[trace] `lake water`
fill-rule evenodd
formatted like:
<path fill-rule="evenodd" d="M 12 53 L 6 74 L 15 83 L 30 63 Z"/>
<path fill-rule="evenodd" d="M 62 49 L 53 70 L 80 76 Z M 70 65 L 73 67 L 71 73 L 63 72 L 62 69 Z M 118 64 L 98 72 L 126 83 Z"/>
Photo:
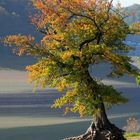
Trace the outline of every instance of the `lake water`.
<path fill-rule="evenodd" d="M 135 48 L 133 49 L 135 50 L 131 50 L 128 54 L 128 55 L 133 56 L 140 56 L 140 35 L 128 35 L 128 37 L 126 39 L 125 43 L 130 46 Z"/>
<path fill-rule="evenodd" d="M 57 90 L 51 89 L 47 89 L 44 91 L 38 91 L 35 93 L 32 92 L 32 86 L 27 84 L 27 76 L 25 72 L 17 71 L 12 71 L 7 70 L 3 71 L 0 71 L 0 109 L 0 128 L 5 127 L 21 127 L 28 124 L 32 125 L 36 125 L 41 124 L 47 125 L 50 120 L 49 118 L 56 117 L 56 120 L 58 117 L 63 119 L 63 117 L 80 119 L 77 115 L 75 115 L 71 114 L 67 116 L 63 116 L 63 109 L 54 109 L 50 108 L 51 104 L 52 104 L 54 99 L 58 98 L 58 97 L 62 94 L 55 91 Z M 103 81 L 107 84 L 113 84 L 115 88 L 120 91 L 129 98 L 130 101 L 127 104 L 115 106 L 108 111 L 108 115 L 111 120 L 121 128 L 126 124 L 127 117 L 128 118 L 133 116 L 136 117 L 140 125 L 140 87 L 136 85 L 134 79 L 126 77 L 125 77 L 121 79 L 114 79 L 116 80 L 110 79 L 106 79 Z M 17 117 L 22 118 L 17 121 L 16 121 Z M 31 121 L 29 120 L 34 120 L 36 117 L 35 121 Z M 43 118 L 43 121 L 42 119 L 38 120 L 39 118 Z M 105 69 L 104 72 L 109 70 Z M 100 67 L 98 68 L 102 69 L 104 68 Z M 60 121 L 59 119 L 58 122 Z"/>

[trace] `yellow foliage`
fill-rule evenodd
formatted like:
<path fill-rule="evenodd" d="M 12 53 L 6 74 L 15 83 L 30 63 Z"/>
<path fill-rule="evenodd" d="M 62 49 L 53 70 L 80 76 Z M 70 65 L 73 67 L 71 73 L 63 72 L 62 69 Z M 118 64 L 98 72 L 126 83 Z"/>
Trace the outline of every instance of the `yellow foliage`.
<path fill-rule="evenodd" d="M 89 65 L 92 65 L 100 63 L 107 62 L 112 65 L 112 71 L 110 76 L 122 76 L 123 74 L 127 74 L 135 76 L 138 74 L 130 65 L 130 58 L 120 54 L 115 51 L 121 51 L 123 54 L 128 48 L 123 41 L 131 29 L 123 20 L 121 14 L 120 7 L 117 9 L 113 8 L 111 3 L 107 0 L 38 0 L 33 0 L 33 4 L 38 11 L 32 18 L 32 23 L 36 26 L 37 30 L 44 34 L 38 42 L 31 36 L 17 35 L 8 36 L 2 40 L 8 46 L 12 46 L 14 51 L 19 55 L 26 54 L 38 57 L 36 64 L 26 67 L 26 69 L 29 73 L 29 77 L 30 81 L 35 83 L 35 85 L 44 88 L 47 86 L 56 88 L 60 91 L 66 91 L 66 93 L 60 98 L 55 101 L 53 107 L 59 107 L 66 106 L 65 113 L 71 112 L 79 112 L 80 116 L 88 115 L 92 116 L 95 112 L 102 101 L 106 102 L 110 104 L 124 103 L 125 98 L 122 96 L 114 89 L 107 86 L 103 86 L 101 82 L 93 75 L 93 78 L 89 73 Z M 134 29 L 136 30 L 140 26 L 137 22 Z M 116 96 L 114 101 L 114 92 Z M 138 82 L 140 78 L 138 77 Z"/>
<path fill-rule="evenodd" d="M 73 54 L 71 51 L 65 51 L 61 56 L 62 59 L 65 60 L 69 59 Z"/>

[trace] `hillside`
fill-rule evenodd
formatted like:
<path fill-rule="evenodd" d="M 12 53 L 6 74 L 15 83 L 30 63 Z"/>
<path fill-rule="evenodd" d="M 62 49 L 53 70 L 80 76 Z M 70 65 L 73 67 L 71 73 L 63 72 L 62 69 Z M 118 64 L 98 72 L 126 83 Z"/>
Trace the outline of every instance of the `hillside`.
<path fill-rule="evenodd" d="M 124 11 L 130 15 L 132 16 L 126 18 L 126 22 L 129 24 L 132 24 L 134 22 L 140 22 L 140 5 L 139 4 L 135 4 L 131 6 L 125 8 Z"/>
<path fill-rule="evenodd" d="M 0 0 L 0 37 L 3 37 L 10 34 L 31 34 L 37 36 L 37 31 L 36 33 L 35 29 L 31 24 L 29 18 L 29 14 L 30 16 L 33 12 L 34 11 L 32 6 L 30 0 Z M 29 65 L 27 64 L 33 63 L 34 60 L 28 57 L 18 57 L 14 55 L 13 54 L 10 49 L 2 46 L 0 46 L 0 67 L 16 69 L 23 69 L 26 64 Z"/>

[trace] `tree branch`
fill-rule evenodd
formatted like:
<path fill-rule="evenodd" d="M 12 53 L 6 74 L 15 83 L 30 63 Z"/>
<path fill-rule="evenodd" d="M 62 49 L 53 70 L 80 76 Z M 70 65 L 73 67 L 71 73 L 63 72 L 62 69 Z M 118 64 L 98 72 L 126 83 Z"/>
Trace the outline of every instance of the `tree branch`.
<path fill-rule="evenodd" d="M 80 46 L 79 50 L 81 50 L 84 45 L 89 43 L 93 41 L 97 38 L 97 34 L 94 38 L 90 38 L 83 41 L 79 46 Z"/>

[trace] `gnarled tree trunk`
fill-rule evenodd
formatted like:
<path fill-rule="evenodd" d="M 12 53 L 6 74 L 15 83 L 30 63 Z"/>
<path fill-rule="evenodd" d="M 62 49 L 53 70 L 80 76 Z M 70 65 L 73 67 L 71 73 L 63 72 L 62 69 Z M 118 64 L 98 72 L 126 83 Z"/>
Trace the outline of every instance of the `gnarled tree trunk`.
<path fill-rule="evenodd" d="M 111 124 L 107 117 L 105 110 L 105 109 L 103 102 L 100 106 L 100 110 L 94 117 L 94 119 L 90 126 L 85 133 L 85 134 L 75 137 L 67 138 L 63 139 L 65 140 L 126 140 L 123 136 L 124 131 L 118 128 L 113 124 Z"/>

